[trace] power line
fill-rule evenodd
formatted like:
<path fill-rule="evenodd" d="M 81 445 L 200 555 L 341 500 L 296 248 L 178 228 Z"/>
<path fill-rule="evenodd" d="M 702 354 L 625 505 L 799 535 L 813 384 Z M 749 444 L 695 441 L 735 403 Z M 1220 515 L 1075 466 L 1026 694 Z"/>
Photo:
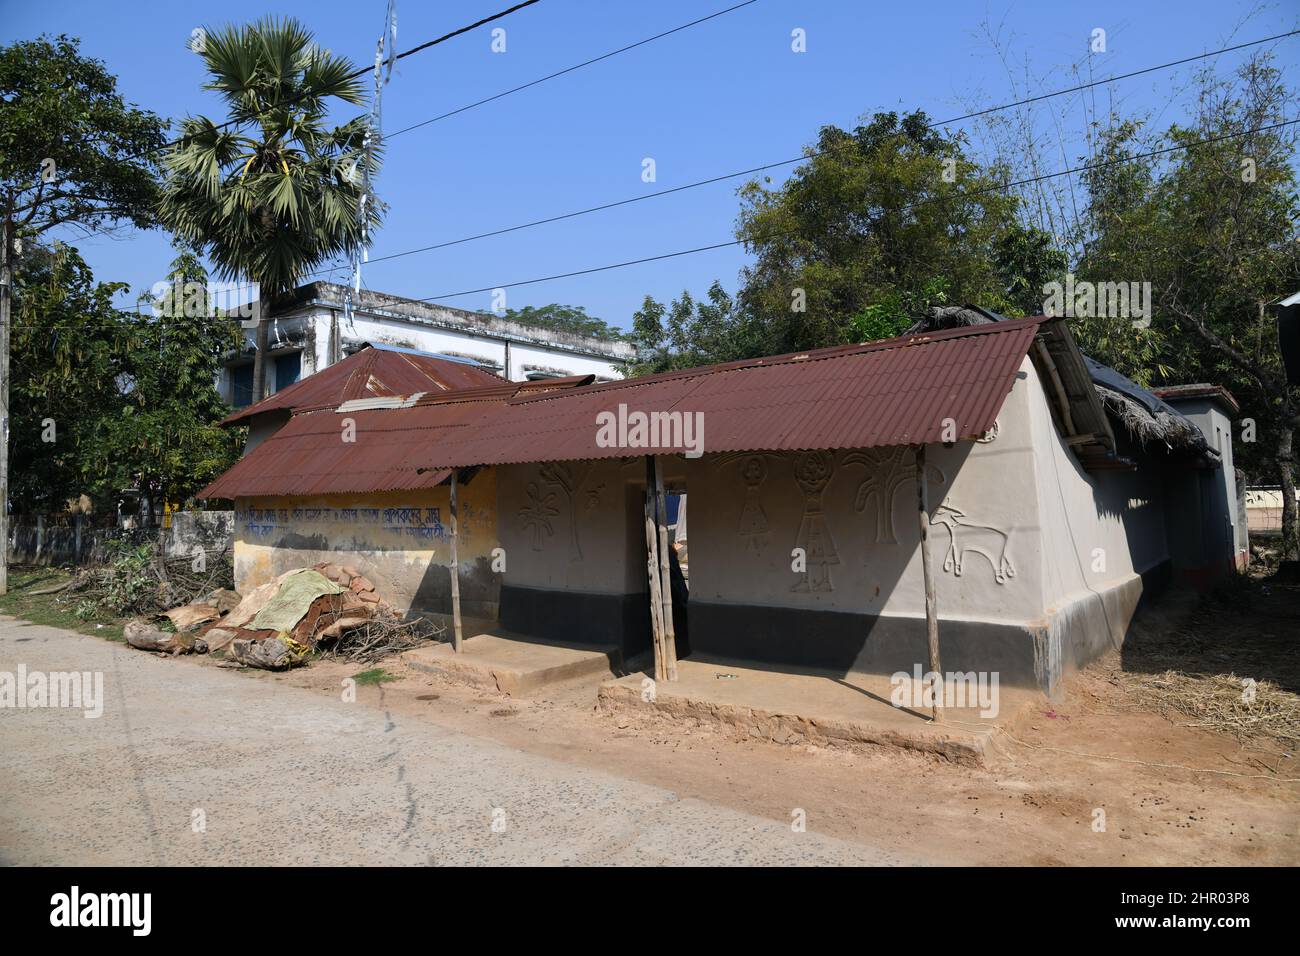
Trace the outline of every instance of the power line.
<path fill-rule="evenodd" d="M 757 2 L 757 0 L 743 0 L 745 1 L 665 31 L 512 88 L 487 97 L 400 129 L 384 137 L 389 139 L 459 114 L 578 70 L 714 19 Z"/>
<path fill-rule="evenodd" d="M 685 184 L 480 233 L 369 259 L 367 263 L 372 264 L 506 234 L 657 198 L 724 181 L 806 161 L 824 155 L 827 151 L 815 151 L 795 158 L 783 160 L 715 176 Z M 1079 92 L 1100 85 L 1116 82 L 1300 34 L 1300 29 L 1247 42 L 1090 82 L 930 123 L 926 129 L 937 128 L 1063 95 Z M 425 121 L 430 123 L 508 94 L 513 90 Z M 333 267 L 324 267 L 305 274 L 311 276 L 332 271 Z M 614 51 L 587 63 L 594 62 L 622 51 Z M 710 16 L 715 17 L 737 8 L 733 7 Z M 686 24 L 667 33 L 675 32 L 693 24 Z M 523 89 L 547 78 L 516 88 Z M 653 37 L 632 46 L 649 42 L 658 37 Z M 421 123 L 398 132 L 415 129 Z"/>
<path fill-rule="evenodd" d="M 1121 157 L 1099 163 L 1088 164 L 969 191 L 955 197 L 931 197 L 901 206 L 899 210 L 910 210 L 935 202 L 949 203 L 994 192 L 1007 190 L 1065 176 L 1107 168 L 1121 164 L 1160 156 L 1259 133 L 1267 132 L 1300 124 L 1300 118 L 1249 129 Z M 492 285 L 480 288 L 419 298 L 410 301 L 432 302 L 502 289 L 513 288 L 591 274 L 720 249 L 791 234 L 794 230 L 783 230 L 754 239 L 737 239 L 631 260 L 530 279 Z M 85 323 L 60 323 L 49 328 L 81 326 Z M 40 327 L 40 323 L 11 323 L 14 328 L 25 326 Z M 193 322 L 202 316 L 173 321 Z M 168 318 L 158 317 L 154 321 L 166 323 Z"/>
<path fill-rule="evenodd" d="M 970 191 L 955 197 L 932 197 L 902 206 L 899 210 L 910 210 L 929 203 L 958 201 L 988 193 L 1015 188 L 1069 175 L 1102 169 L 1119 164 L 1158 156 L 1185 149 L 1189 149 L 1239 137 L 1300 124 L 1300 118 L 1238 132 L 1209 138 L 1192 143 L 1176 145 L 1094 164 L 1089 164 Z M 794 230 L 784 230 L 753 239 L 738 239 L 637 259 L 537 278 L 497 284 L 481 288 L 420 298 L 413 301 L 431 302 L 468 295 L 535 284 L 601 272 L 719 249 L 791 234 Z"/>

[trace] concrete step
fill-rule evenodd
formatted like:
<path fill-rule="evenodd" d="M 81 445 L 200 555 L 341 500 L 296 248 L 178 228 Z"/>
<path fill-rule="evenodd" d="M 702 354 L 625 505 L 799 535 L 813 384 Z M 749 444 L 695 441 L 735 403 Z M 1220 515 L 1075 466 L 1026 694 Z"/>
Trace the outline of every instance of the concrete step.
<path fill-rule="evenodd" d="M 928 710 L 892 706 L 890 678 L 856 673 L 845 675 L 796 668 L 778 669 L 749 662 L 689 660 L 678 661 L 679 679 L 675 682 L 650 680 L 645 673 L 634 673 L 602 684 L 598 697 L 599 706 L 606 711 L 651 712 L 668 718 L 693 719 L 750 737 L 785 744 L 800 744 L 897 747 L 935 754 L 956 763 L 982 765 L 1000 729 L 1010 729 L 1045 698 L 1035 689 L 999 687 L 996 715 L 970 706 L 945 708 L 938 724 L 931 720 Z"/>
<path fill-rule="evenodd" d="M 623 672 L 621 653 L 617 646 L 578 646 L 499 632 L 480 633 L 465 639 L 462 652 L 457 655 L 450 642 L 416 649 L 402 654 L 402 660 L 413 668 L 450 680 L 500 692 L 512 696 L 527 696 L 553 684 L 578 678 L 606 679 Z"/>

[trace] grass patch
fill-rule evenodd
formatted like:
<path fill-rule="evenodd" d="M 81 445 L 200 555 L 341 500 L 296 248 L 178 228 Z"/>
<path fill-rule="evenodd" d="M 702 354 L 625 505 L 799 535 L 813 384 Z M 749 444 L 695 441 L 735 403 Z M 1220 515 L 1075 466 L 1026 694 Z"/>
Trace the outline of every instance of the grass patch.
<path fill-rule="evenodd" d="M 392 674 L 384 669 L 377 667 L 354 674 L 352 678 L 357 685 L 378 685 L 384 683 L 396 681 L 400 679 L 397 675 Z"/>
<path fill-rule="evenodd" d="M 71 592 L 62 591 L 51 594 L 36 594 L 32 592 L 60 585 L 71 579 L 71 573 L 60 568 L 40 567 L 16 567 L 9 570 L 9 593 L 0 597 L 0 612 L 37 624 L 61 628 L 120 642 L 124 640 L 121 620 L 85 621 L 75 613 Z"/>

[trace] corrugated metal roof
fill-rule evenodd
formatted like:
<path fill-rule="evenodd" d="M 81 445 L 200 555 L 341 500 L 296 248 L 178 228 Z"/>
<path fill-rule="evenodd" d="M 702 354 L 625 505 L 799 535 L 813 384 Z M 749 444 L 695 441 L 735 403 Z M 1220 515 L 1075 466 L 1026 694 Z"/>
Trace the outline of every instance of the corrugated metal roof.
<path fill-rule="evenodd" d="M 1226 405 L 1234 415 L 1240 412 L 1239 403 L 1228 389 L 1223 386 L 1209 383 L 1190 383 L 1153 388 L 1152 392 L 1163 401 L 1199 398 L 1215 399 Z"/>
<path fill-rule="evenodd" d="M 222 424 L 237 424 L 261 413 L 277 410 L 295 411 L 309 408 L 334 407 L 348 400 L 411 395 L 417 392 L 444 392 L 503 384 L 506 380 L 485 368 L 456 358 L 375 345 L 363 348 L 344 359 L 289 386 L 259 402 L 236 411 L 224 420 Z"/>
<path fill-rule="evenodd" d="M 487 388 L 423 398 L 414 407 L 355 411 L 343 415 L 332 409 L 299 414 L 201 493 L 201 497 L 316 494 L 332 491 L 360 492 L 432 486 L 449 468 L 542 461 L 611 458 L 651 453 L 654 449 L 598 446 L 598 413 L 626 411 L 702 413 L 704 453 L 769 450 L 822 450 L 941 442 L 947 419 L 952 419 L 958 439 L 977 437 L 991 428 L 1041 323 L 1052 320 L 1039 317 L 693 369 L 630 380 L 531 393 L 526 389 Z M 355 422 L 355 442 L 341 439 L 346 418 Z"/>

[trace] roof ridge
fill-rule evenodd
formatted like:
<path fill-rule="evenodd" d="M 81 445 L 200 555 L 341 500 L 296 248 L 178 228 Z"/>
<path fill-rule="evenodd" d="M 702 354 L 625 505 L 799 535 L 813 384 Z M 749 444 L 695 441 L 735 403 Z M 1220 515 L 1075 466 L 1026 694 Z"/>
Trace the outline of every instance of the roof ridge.
<path fill-rule="evenodd" d="M 892 349 L 915 347 L 933 342 L 978 335 L 1009 333 L 1031 325 L 1041 325 L 1053 318 L 1040 315 L 1011 320 L 919 333 L 908 334 L 866 343 L 848 344 L 694 367 L 611 381 L 535 395 L 519 395 L 511 403 L 522 404 L 622 388 L 631 388 L 730 371 L 738 371 L 792 364 L 822 361 Z"/>

